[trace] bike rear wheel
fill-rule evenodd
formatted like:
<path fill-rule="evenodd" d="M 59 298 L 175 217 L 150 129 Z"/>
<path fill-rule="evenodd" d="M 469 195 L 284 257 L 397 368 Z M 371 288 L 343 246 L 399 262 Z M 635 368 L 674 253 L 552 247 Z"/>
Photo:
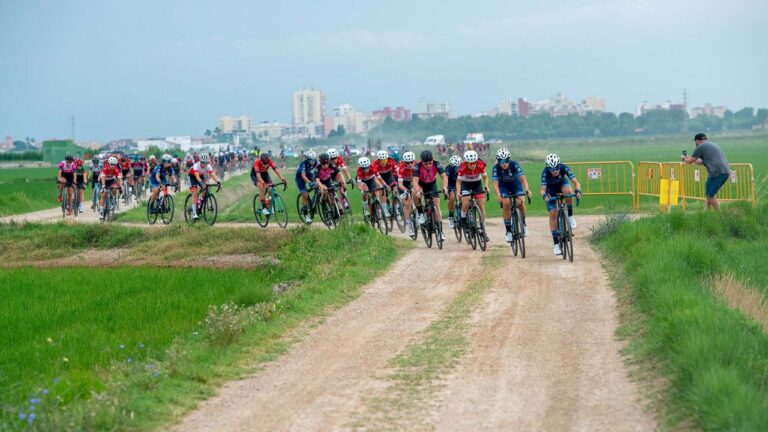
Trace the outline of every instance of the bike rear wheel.
<path fill-rule="evenodd" d="M 204 200 L 202 207 L 203 218 L 209 226 L 213 225 L 217 219 L 218 211 L 217 201 L 215 197 L 212 193 L 208 192 Z"/>
<path fill-rule="evenodd" d="M 160 206 L 158 203 L 158 199 L 151 200 L 147 203 L 146 212 L 147 222 L 151 225 L 155 224 L 158 218 L 158 214 Z M 155 211 L 153 211 L 153 207 L 155 207 Z"/>
<path fill-rule="evenodd" d="M 383 214 L 380 202 L 374 201 L 373 208 L 370 217 L 369 215 L 371 225 L 373 228 L 378 230 L 381 234 L 386 235 L 388 232 L 386 226 L 386 224 L 382 222 L 382 218 Z"/>
<path fill-rule="evenodd" d="M 403 233 L 406 231 L 406 221 L 404 215 L 403 204 L 401 198 L 396 194 L 392 194 L 394 195 L 392 201 L 393 204 L 392 209 L 392 217 L 397 225 L 400 232 Z"/>
<path fill-rule="evenodd" d="M 516 249 L 519 249 L 521 258 L 526 258 L 525 239 L 522 218 L 520 214 L 519 209 L 515 209 L 513 213 L 513 224 L 514 236 L 513 243 L 517 245 Z M 514 254 L 517 255 L 517 252 Z"/>
<path fill-rule="evenodd" d="M 164 224 L 168 225 L 172 222 L 175 210 L 173 197 L 169 195 L 165 195 L 162 199 L 160 209 L 161 213 L 161 217 Z"/>
<path fill-rule="evenodd" d="M 262 227 L 267 227 L 269 222 L 270 215 L 264 215 L 261 210 L 261 200 L 260 193 L 256 192 L 253 199 L 253 211 L 257 224 Z"/>
<path fill-rule="evenodd" d="M 192 217 L 192 206 L 195 205 L 192 199 L 192 195 L 190 194 L 186 197 L 184 205 L 184 217 L 186 222 L 190 224 L 194 224 L 197 220 Z"/>

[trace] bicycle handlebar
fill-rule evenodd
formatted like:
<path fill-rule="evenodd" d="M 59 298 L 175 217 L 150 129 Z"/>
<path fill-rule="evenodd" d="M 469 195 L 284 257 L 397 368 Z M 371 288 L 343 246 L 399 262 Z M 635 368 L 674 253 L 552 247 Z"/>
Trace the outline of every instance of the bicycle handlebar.
<path fill-rule="evenodd" d="M 576 198 L 577 205 L 578 207 L 580 203 L 580 199 L 578 195 L 579 194 L 565 194 L 559 193 L 549 199 L 548 202 L 551 202 L 568 198 Z"/>

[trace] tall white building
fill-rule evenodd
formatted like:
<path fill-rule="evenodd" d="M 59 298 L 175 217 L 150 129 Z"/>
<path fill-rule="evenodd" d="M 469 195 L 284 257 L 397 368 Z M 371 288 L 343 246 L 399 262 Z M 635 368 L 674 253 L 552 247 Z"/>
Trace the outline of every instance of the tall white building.
<path fill-rule="evenodd" d="M 418 104 L 418 108 L 416 115 L 423 119 L 435 117 L 442 117 L 449 118 L 450 116 L 451 107 L 449 102 L 432 102 L 425 99 L 421 99 Z"/>
<path fill-rule="evenodd" d="M 230 116 L 224 116 L 219 119 L 219 128 L 222 133 L 230 133 L 238 131 L 250 132 L 252 128 L 252 119 L 244 115 L 236 117 Z"/>
<path fill-rule="evenodd" d="M 292 105 L 293 112 L 292 119 L 294 127 L 306 127 L 310 136 L 324 136 L 325 104 L 325 96 L 322 91 L 311 89 L 303 89 L 293 92 Z"/>

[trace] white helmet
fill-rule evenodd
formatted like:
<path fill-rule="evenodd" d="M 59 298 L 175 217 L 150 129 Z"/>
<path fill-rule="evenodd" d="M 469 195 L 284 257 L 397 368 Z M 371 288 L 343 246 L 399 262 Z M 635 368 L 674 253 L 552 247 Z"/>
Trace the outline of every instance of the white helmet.
<path fill-rule="evenodd" d="M 170 163 L 172 160 L 172 156 L 169 154 L 166 154 L 162 155 L 162 161 L 165 163 Z"/>
<path fill-rule="evenodd" d="M 559 165 L 560 161 L 560 159 L 558 155 L 554 153 L 549 153 L 545 158 L 546 166 L 550 168 L 554 168 Z"/>
<path fill-rule="evenodd" d="M 407 163 L 413 162 L 416 160 L 416 156 L 414 152 L 408 151 L 403 154 L 402 159 Z"/>
<path fill-rule="evenodd" d="M 333 159 L 333 158 L 337 158 L 339 155 L 337 149 L 333 148 L 329 148 L 327 151 L 328 156 Z"/>
<path fill-rule="evenodd" d="M 316 153 L 314 151 L 310 150 L 304 153 L 306 159 L 315 160 L 317 157 Z"/>
<path fill-rule="evenodd" d="M 449 163 L 454 166 L 459 166 L 462 160 L 460 156 L 456 155 L 454 155 L 449 159 Z"/>
<path fill-rule="evenodd" d="M 383 150 L 379 150 L 377 153 L 377 159 L 382 160 L 387 160 L 389 157 L 389 155 L 387 151 Z"/>
<path fill-rule="evenodd" d="M 464 160 L 469 163 L 473 163 L 477 161 L 478 159 L 478 155 L 475 151 L 471 150 L 469 150 L 464 153 Z"/>
<path fill-rule="evenodd" d="M 200 162 L 207 163 L 209 163 L 210 159 L 208 154 L 202 154 L 200 158 Z"/>
<path fill-rule="evenodd" d="M 118 164 L 118 161 L 116 157 L 109 157 L 108 159 L 108 163 L 113 166 Z"/>
<path fill-rule="evenodd" d="M 358 165 L 363 168 L 366 168 L 370 167 L 371 163 L 370 159 L 367 157 L 360 157 L 358 161 Z"/>
<path fill-rule="evenodd" d="M 172 158 L 171 162 L 172 164 L 176 164 L 178 163 L 178 159 L 176 158 Z"/>
<path fill-rule="evenodd" d="M 501 148 L 497 150 L 496 154 L 496 158 L 499 159 L 507 159 L 510 157 L 510 153 L 508 149 L 504 148 Z"/>

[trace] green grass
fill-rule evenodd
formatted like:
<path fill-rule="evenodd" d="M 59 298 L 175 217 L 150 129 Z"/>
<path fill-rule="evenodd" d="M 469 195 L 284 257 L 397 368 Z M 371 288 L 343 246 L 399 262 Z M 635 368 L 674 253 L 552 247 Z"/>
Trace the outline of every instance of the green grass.
<path fill-rule="evenodd" d="M 56 207 L 58 204 L 56 200 L 57 192 L 56 180 L 57 168 L 0 168 L 0 187 L 2 191 L 0 195 L 0 217 L 46 209 Z M 90 188 L 86 188 L 84 200 L 90 199 Z"/>
<path fill-rule="evenodd" d="M 58 429 L 74 421 L 72 429 L 142 429 L 163 424 L 191 407 L 195 401 L 209 394 L 215 386 L 248 370 L 242 364 L 256 353 L 261 360 L 271 359 L 286 346 L 280 336 L 306 319 L 322 314 L 326 307 L 343 304 L 356 296 L 360 286 L 394 261 L 396 250 L 392 241 L 361 226 L 346 230 L 303 230 L 279 231 L 283 237 L 273 255 L 281 261 L 255 271 L 135 267 L 130 269 L 68 268 L 49 269 L 19 268 L 0 272 L 0 336 L 4 342 L 0 357 L 0 386 L 3 390 L 1 429 L 20 427 L 19 412 L 30 412 L 23 400 L 39 397 L 37 427 L 42 430 Z M 267 302 L 278 308 L 271 320 L 247 325 L 241 339 L 229 348 L 213 347 L 201 336 L 207 327 L 201 323 L 210 305 L 231 303 L 247 306 Z M 296 287 L 283 295 L 272 293 L 274 283 L 291 281 Z M 175 247 L 190 247 L 182 229 Z M 173 229 L 161 241 L 174 236 Z M 251 253 L 263 248 L 256 243 Z"/>
<path fill-rule="evenodd" d="M 704 430 L 768 430 L 768 337 L 759 326 L 739 311 L 728 308 L 711 290 L 712 278 L 717 275 L 732 274 L 768 296 L 768 285 L 763 269 L 768 258 L 768 204 L 762 203 L 756 210 L 744 205 L 732 205 L 717 213 L 684 214 L 680 213 L 664 214 L 624 224 L 599 244 L 607 255 L 617 260 L 630 287 L 625 306 L 638 312 L 633 322 L 624 322 L 624 332 L 634 329 L 629 351 L 640 363 L 652 368 L 658 363 L 658 370 L 669 384 L 669 395 L 662 403 L 668 422 L 674 423 L 689 419 Z"/>

